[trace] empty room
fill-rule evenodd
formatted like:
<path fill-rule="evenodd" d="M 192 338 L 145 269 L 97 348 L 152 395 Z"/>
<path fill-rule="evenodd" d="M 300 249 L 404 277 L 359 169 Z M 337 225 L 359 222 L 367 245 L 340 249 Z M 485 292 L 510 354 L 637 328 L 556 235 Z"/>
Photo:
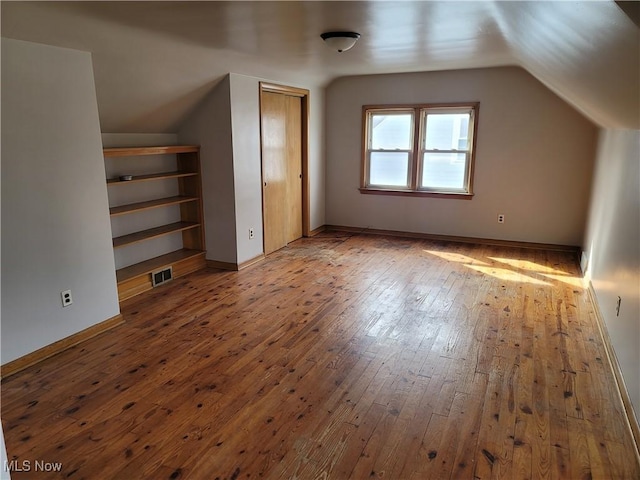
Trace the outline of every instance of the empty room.
<path fill-rule="evenodd" d="M 5 479 L 483 479 L 640 479 L 640 2 L 599 1 L 514 2 L 468 1 L 1 2 L 1 476 Z"/>

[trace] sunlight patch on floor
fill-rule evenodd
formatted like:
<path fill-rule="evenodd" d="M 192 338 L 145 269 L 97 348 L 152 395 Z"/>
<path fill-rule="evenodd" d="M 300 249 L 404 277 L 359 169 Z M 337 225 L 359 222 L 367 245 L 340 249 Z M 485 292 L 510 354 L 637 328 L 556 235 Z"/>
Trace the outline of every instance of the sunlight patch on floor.
<path fill-rule="evenodd" d="M 547 273 L 541 273 L 542 276 L 555 280 L 557 280 L 578 288 L 584 288 L 585 286 L 582 278 L 565 275 L 559 275 Z"/>
<path fill-rule="evenodd" d="M 585 288 L 583 279 L 579 276 L 575 276 L 558 269 L 528 260 L 492 256 L 486 258 L 494 262 L 498 262 L 509 268 L 500 268 L 492 266 L 488 263 L 469 256 L 453 252 L 447 252 L 431 250 L 425 250 L 423 251 L 448 261 L 457 262 L 476 271 L 507 281 L 520 282 L 525 282 L 537 285 L 552 286 L 546 279 L 559 281 L 577 288 Z"/>
<path fill-rule="evenodd" d="M 568 275 L 567 273 L 547 266 L 541 265 L 531 261 L 497 257 L 487 257 L 493 260 L 501 263 L 505 263 L 510 266 L 516 268 L 539 273 L 546 273 L 560 275 Z"/>
<path fill-rule="evenodd" d="M 488 266 L 474 265 L 465 265 L 465 267 L 470 268 L 477 271 L 497 278 L 504 281 L 523 282 L 529 283 L 537 285 L 551 286 L 551 284 L 516 271 Z"/>
<path fill-rule="evenodd" d="M 488 263 L 484 262 L 468 256 L 461 254 L 451 252 L 447 252 L 428 250 L 424 250 L 425 252 L 430 254 L 441 258 L 448 261 L 452 261 L 462 263 L 484 265 L 488 265 Z"/>

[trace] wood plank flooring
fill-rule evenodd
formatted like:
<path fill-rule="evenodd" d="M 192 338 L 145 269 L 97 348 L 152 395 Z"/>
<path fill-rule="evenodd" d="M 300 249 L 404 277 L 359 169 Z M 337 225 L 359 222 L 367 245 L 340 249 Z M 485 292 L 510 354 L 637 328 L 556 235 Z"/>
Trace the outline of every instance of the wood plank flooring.
<path fill-rule="evenodd" d="M 2 419 L 9 459 L 14 461 L 12 478 L 131 479 L 483 479 L 640 479 L 640 470 L 586 289 L 582 288 L 578 266 L 573 254 L 343 233 L 329 233 L 295 242 L 241 273 L 206 270 L 191 274 L 124 303 L 125 324 L 2 382 Z"/>

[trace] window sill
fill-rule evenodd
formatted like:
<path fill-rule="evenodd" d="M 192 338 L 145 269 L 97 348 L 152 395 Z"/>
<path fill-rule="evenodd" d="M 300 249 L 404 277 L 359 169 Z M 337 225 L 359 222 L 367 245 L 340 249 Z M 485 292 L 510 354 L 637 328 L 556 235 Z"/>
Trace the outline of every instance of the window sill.
<path fill-rule="evenodd" d="M 398 196 L 423 197 L 445 198 L 467 200 L 471 200 L 473 197 L 473 193 L 436 192 L 426 191 L 400 190 L 381 189 L 360 187 L 359 190 L 361 194 L 383 195 Z"/>

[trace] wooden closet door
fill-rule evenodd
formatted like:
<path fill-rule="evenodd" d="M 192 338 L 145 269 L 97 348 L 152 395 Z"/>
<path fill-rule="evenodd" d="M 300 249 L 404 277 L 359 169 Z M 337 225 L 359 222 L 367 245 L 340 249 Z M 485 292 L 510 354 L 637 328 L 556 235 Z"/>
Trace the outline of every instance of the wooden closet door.
<path fill-rule="evenodd" d="M 301 97 L 286 96 L 287 115 L 286 120 L 287 158 L 288 179 L 287 186 L 287 205 L 288 211 L 287 234 L 287 243 L 302 237 L 302 144 Z"/>
<path fill-rule="evenodd" d="M 287 165 L 286 118 L 286 99 L 284 95 L 268 92 L 262 92 L 261 105 L 262 127 L 262 169 L 263 191 L 263 217 L 264 245 L 265 255 L 282 248 L 287 244 L 287 233 L 286 226 L 288 221 L 287 196 L 288 169 Z"/>
<path fill-rule="evenodd" d="M 264 254 L 272 253 L 302 236 L 302 137 L 301 98 L 283 94 L 263 91 L 261 95 L 262 153 L 263 203 Z"/>

